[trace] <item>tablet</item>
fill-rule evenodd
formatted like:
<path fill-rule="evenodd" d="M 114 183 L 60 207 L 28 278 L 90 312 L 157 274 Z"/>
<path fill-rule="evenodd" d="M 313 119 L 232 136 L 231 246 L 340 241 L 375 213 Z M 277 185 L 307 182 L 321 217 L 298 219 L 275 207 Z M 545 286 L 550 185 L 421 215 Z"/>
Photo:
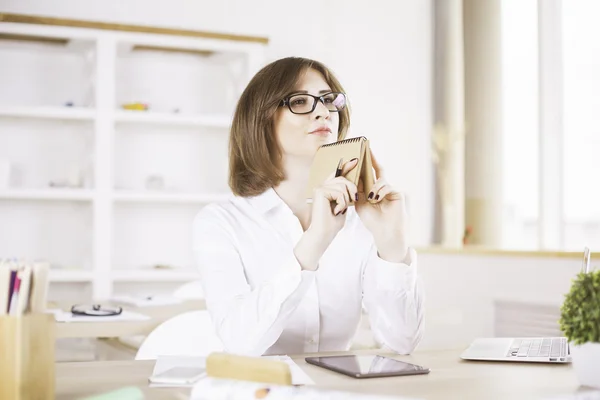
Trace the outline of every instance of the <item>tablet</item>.
<path fill-rule="evenodd" d="M 426 374 L 430 372 L 429 368 L 424 367 L 382 356 L 375 355 L 371 356 L 363 355 L 358 356 L 350 355 L 345 356 L 306 357 L 305 361 L 310 364 L 316 365 L 325 368 L 356 378 L 365 378 L 413 375 L 422 374 Z"/>

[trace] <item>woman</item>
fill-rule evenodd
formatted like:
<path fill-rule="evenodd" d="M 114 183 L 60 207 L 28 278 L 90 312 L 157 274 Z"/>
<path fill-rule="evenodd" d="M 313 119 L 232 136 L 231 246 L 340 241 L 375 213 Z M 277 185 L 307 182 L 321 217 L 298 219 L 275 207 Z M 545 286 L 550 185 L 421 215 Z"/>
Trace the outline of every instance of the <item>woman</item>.
<path fill-rule="evenodd" d="M 345 138 L 349 124 L 349 113 L 341 85 L 331 72 L 319 62 L 301 58 L 285 58 L 269 64 L 256 74 L 239 99 L 232 125 L 230 140 L 230 186 L 235 196 L 226 202 L 206 206 L 194 220 L 194 249 L 202 280 L 208 309 L 226 351 L 249 355 L 305 353 L 348 349 L 360 323 L 362 306 L 366 307 L 376 342 L 402 354 L 409 354 L 419 342 L 423 331 L 422 290 L 418 283 L 415 251 L 407 246 L 404 198 L 382 178 L 382 170 L 373 157 L 373 162 L 377 180 L 370 193 L 359 193 L 358 188 L 344 177 L 358 162 L 353 159 L 344 165 L 341 176 L 333 176 L 315 190 L 312 203 L 306 203 L 305 192 L 312 160 L 319 146 Z"/>

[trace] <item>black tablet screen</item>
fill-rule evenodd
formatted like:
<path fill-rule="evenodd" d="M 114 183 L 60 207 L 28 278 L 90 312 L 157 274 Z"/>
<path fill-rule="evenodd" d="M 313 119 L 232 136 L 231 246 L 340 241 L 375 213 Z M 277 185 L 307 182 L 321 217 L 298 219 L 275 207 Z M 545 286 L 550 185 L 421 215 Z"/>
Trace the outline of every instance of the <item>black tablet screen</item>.
<path fill-rule="evenodd" d="M 352 375 L 359 375 L 363 376 L 384 374 L 403 375 L 408 375 L 428 371 L 428 369 L 414 364 L 407 363 L 383 356 L 373 355 L 363 356 L 337 356 L 317 357 L 311 358 L 314 363 L 326 367 L 339 371 L 343 371 Z"/>

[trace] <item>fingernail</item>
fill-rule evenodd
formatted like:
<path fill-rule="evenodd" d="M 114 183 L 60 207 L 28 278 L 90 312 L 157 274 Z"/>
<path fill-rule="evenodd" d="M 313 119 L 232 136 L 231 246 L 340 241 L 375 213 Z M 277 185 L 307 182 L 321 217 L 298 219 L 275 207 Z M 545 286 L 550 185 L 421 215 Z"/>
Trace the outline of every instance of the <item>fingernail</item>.
<path fill-rule="evenodd" d="M 372 193 L 371 191 L 368 196 L 368 199 L 372 199 L 374 195 L 373 191 Z"/>
<path fill-rule="evenodd" d="M 378 200 L 380 196 L 378 195 L 376 195 L 375 198 L 375 200 Z"/>
<path fill-rule="evenodd" d="M 359 200 L 359 196 L 357 192 L 355 195 L 355 201 L 358 201 Z"/>

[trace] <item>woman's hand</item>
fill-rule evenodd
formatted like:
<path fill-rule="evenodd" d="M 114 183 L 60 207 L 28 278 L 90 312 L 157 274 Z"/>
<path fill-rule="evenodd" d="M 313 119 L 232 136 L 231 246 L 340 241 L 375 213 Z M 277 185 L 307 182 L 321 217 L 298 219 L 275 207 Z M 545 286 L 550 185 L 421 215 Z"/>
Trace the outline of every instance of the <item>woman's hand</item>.
<path fill-rule="evenodd" d="M 340 173 L 337 178 L 333 172 L 322 185 L 316 188 L 313 194 L 313 199 L 311 221 L 309 230 L 316 233 L 329 244 L 344 225 L 346 211 L 352 202 L 356 201 L 358 189 L 352 182 L 345 178 L 346 174 L 356 167 L 357 163 L 357 159 L 352 159 L 342 165 Z"/>
<path fill-rule="evenodd" d="M 360 199 L 355 205 L 356 211 L 364 225 L 372 233 L 380 257 L 391 262 L 401 262 L 405 259 L 408 248 L 406 244 L 406 224 L 407 220 L 404 196 L 392 188 L 385 179 L 382 168 L 371 151 L 371 157 L 376 179 L 370 193 L 361 193 Z M 363 185 L 359 185 L 361 190 Z"/>
<path fill-rule="evenodd" d="M 332 173 L 325 182 L 314 190 L 310 225 L 294 249 L 295 255 L 303 269 L 310 270 L 317 269 L 320 258 L 338 233 L 344 225 L 348 206 L 358 198 L 358 188 L 353 183 L 346 179 L 345 175 L 357 166 L 357 159 L 353 159 L 343 164 L 339 174 Z"/>

